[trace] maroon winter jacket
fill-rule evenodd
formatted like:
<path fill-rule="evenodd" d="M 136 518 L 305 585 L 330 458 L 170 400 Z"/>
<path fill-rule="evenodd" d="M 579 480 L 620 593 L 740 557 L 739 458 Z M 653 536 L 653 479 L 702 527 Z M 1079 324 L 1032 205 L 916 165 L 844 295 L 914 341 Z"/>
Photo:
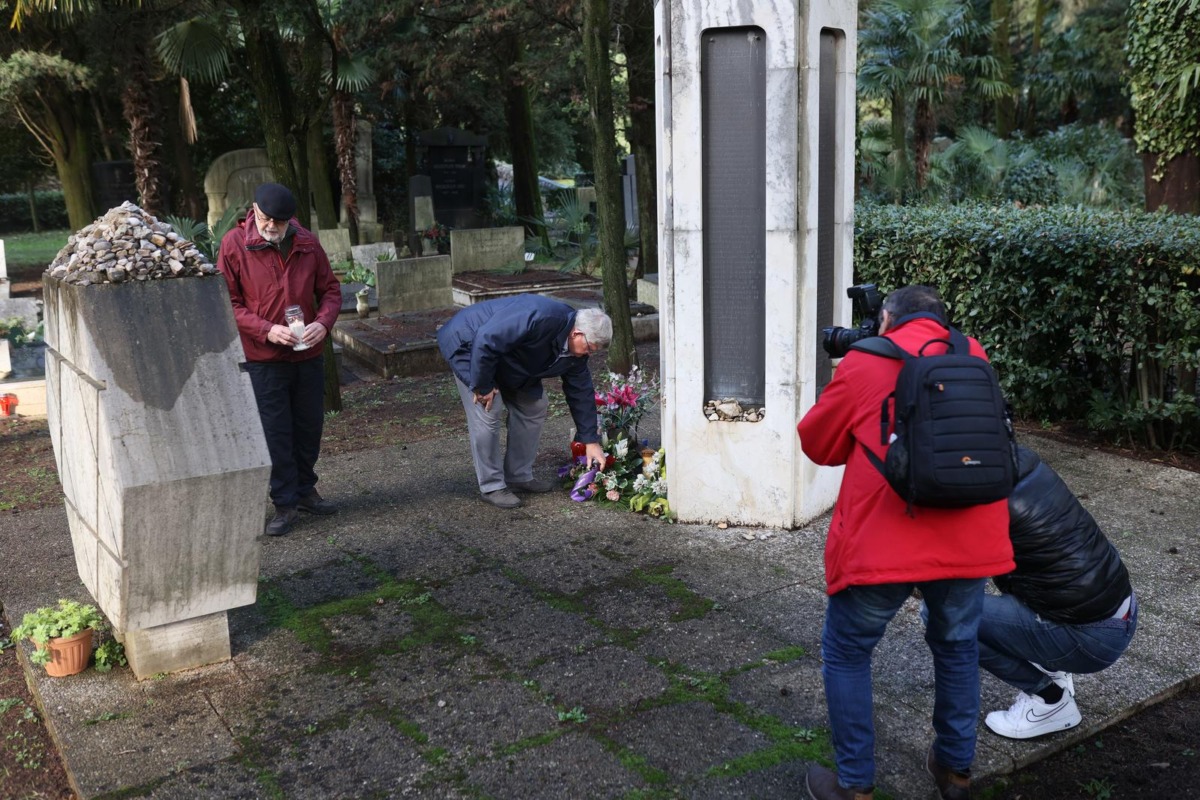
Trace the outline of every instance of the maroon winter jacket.
<path fill-rule="evenodd" d="M 226 280 L 246 359 L 250 362 L 297 362 L 321 357 L 324 349 L 320 346 L 298 351 L 287 345 L 278 345 L 267 340 L 267 335 L 274 324 L 284 325 L 284 311 L 288 305 L 300 305 L 306 324 L 316 321 L 331 331 L 341 309 L 340 283 L 334 275 L 327 256 L 316 237 L 293 218 L 288 224 L 292 243 L 287 259 L 282 259 L 280 252 L 260 235 L 251 212 L 242 222 L 227 233 L 221 243 L 217 267 Z"/>

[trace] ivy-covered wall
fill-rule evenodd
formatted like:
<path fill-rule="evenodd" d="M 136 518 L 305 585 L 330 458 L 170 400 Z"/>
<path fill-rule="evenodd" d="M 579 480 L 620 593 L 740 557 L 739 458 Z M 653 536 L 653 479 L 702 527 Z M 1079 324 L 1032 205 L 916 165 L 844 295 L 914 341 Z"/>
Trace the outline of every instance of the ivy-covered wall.
<path fill-rule="evenodd" d="M 1196 396 L 1196 371 L 1200 355 L 1200 218 L 1162 213 L 1126 213 L 1065 207 L 1018 208 L 981 206 L 903 207 L 860 204 L 856 209 L 855 281 L 877 283 L 884 292 L 916 282 L 938 287 L 957 326 L 980 340 L 988 351 L 1006 392 L 1020 416 L 1041 420 L 1085 419 L 1092 428 L 1156 447 L 1200 446 L 1200 411 Z"/>
<path fill-rule="evenodd" d="M 1179 212 L 1194 213 L 1200 210 L 1200 190 L 1197 160 L 1200 154 L 1200 87 L 1191 87 L 1188 77 L 1200 62 L 1200 5 L 1193 0 L 1133 0 L 1129 7 L 1129 36 L 1127 46 L 1129 65 L 1129 85 L 1135 125 L 1134 139 L 1138 150 L 1148 155 L 1147 198 L 1160 198 L 1169 207 Z M 1156 187 L 1148 181 L 1164 184 Z"/>

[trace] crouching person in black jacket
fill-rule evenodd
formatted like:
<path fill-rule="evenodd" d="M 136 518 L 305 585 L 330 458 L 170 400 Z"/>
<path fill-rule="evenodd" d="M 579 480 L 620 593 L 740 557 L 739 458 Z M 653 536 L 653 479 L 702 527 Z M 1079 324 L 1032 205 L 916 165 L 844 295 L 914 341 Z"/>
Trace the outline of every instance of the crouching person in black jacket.
<path fill-rule="evenodd" d="M 1137 627 L 1137 605 L 1126 569 L 1117 551 L 1060 477 L 1030 449 L 1019 447 L 1019 480 L 1009 499 L 1011 537 L 1016 570 L 993 580 L 1003 594 L 985 596 L 979 639 L 980 666 L 1020 691 L 1011 708 L 988 713 L 984 723 L 994 732 L 1005 737 L 1023 739 L 1072 728 L 1081 722 L 1071 674 L 1099 672 L 1114 663 L 1125 651 Z"/>

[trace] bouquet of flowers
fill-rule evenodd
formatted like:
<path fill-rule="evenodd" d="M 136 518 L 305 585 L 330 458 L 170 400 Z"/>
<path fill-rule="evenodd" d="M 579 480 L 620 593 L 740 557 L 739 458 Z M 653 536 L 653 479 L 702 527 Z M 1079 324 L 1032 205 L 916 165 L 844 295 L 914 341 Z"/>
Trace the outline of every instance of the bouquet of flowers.
<path fill-rule="evenodd" d="M 647 376 L 635 365 L 627 377 L 610 372 L 595 381 L 595 395 L 600 433 L 615 439 L 620 432 L 635 436 L 639 422 L 648 410 L 659 402 L 659 394 L 657 380 Z"/>
<path fill-rule="evenodd" d="M 667 499 L 665 453 L 664 449 L 653 450 L 644 439 L 639 449 L 624 433 L 620 433 L 614 439 L 602 434 L 602 442 L 606 455 L 605 464 L 586 464 L 584 444 L 572 443 L 573 462 L 559 469 L 559 476 L 572 484 L 571 498 L 579 503 L 593 498 L 626 507 L 631 511 L 648 513 L 652 516 L 670 518 L 670 509 Z"/>
<path fill-rule="evenodd" d="M 435 221 L 431 226 L 419 232 L 422 238 L 432 241 L 440 252 L 448 250 L 450 243 L 450 228 Z"/>

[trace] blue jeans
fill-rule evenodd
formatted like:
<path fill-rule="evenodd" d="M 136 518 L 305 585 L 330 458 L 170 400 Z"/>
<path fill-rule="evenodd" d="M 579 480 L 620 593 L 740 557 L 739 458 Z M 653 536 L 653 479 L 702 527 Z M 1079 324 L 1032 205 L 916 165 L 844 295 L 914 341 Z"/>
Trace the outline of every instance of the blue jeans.
<path fill-rule="evenodd" d="M 1047 670 L 1086 674 L 1101 671 L 1115 662 L 1126 649 L 1137 628 L 1137 603 L 1134 597 L 1127 619 L 1109 619 L 1087 624 L 1071 625 L 1043 619 L 1012 595 L 988 596 L 984 598 L 983 617 L 979 629 L 979 654 L 981 666 L 1010 685 L 1027 693 L 1034 693 L 1049 685 L 1050 679 L 1029 662 L 1034 662 Z"/>
<path fill-rule="evenodd" d="M 919 588 L 930 611 L 924 637 L 933 655 L 935 671 L 934 754 L 940 766 L 967 773 L 974 758 L 979 707 L 978 632 L 984 594 L 985 579 L 952 579 L 929 582 L 852 586 L 830 597 L 822 638 L 824 683 L 839 782 L 844 789 L 873 787 L 875 774 L 871 655 L 889 623 L 915 587 Z"/>

